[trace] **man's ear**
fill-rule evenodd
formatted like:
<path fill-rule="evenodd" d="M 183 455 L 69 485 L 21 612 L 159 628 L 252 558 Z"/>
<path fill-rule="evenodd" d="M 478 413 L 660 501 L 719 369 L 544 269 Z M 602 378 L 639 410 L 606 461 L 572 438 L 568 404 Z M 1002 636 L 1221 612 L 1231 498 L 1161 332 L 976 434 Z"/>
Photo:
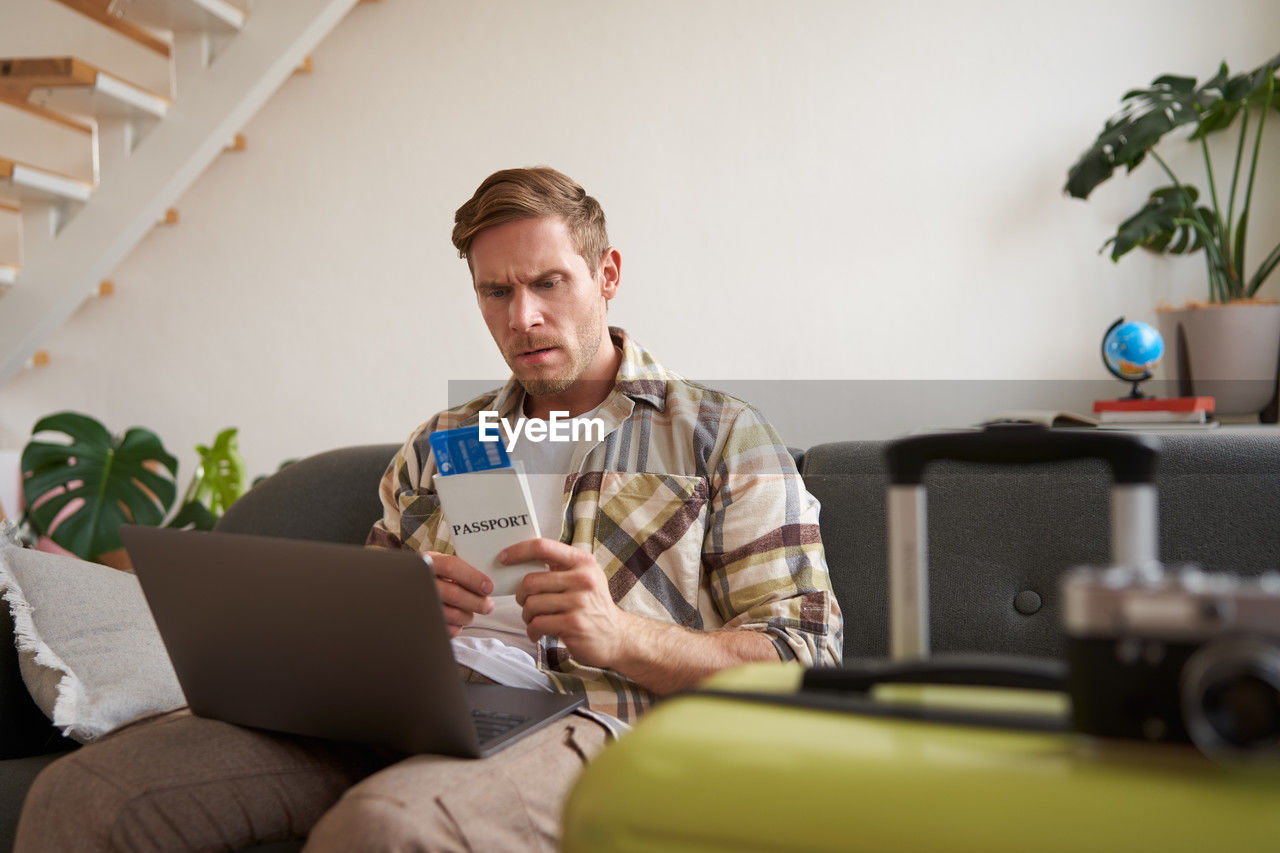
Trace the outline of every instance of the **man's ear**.
<path fill-rule="evenodd" d="M 597 279 L 600 286 L 602 295 L 606 300 L 610 300 L 616 296 L 618 287 L 620 283 L 621 259 L 620 253 L 616 248 L 611 246 L 602 255 Z"/>

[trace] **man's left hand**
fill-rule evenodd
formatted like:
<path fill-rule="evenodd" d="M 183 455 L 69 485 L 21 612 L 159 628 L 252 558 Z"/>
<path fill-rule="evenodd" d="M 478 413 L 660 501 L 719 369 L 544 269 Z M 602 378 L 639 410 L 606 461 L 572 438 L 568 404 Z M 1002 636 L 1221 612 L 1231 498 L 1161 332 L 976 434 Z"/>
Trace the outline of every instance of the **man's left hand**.
<path fill-rule="evenodd" d="M 547 571 L 530 573 L 524 577 L 516 593 L 516 601 L 521 604 L 529 638 L 535 642 L 547 635 L 558 636 L 576 662 L 592 667 L 615 667 L 626 649 L 629 635 L 637 618 L 625 612 L 614 603 L 603 571 L 591 553 L 551 539 L 539 538 L 519 543 L 504 550 L 499 557 L 501 563 L 544 562 L 549 567 Z"/>

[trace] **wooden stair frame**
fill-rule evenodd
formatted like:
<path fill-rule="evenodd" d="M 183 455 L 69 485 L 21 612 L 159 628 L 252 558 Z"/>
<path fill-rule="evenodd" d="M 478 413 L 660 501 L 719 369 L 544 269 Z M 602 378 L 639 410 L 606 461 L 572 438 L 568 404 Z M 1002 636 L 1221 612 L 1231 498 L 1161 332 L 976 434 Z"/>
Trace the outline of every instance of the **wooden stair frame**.
<path fill-rule="evenodd" d="M 208 33 L 176 32 L 173 54 L 179 93 L 165 120 L 157 122 L 148 135 L 146 145 L 109 164 L 103 163 L 101 180 L 93 197 L 56 231 L 57 203 L 33 203 L 31 214 L 38 222 L 47 215 L 52 227 L 29 232 L 27 204 L 23 206 L 24 263 L 20 282 L 5 294 L 0 312 L 0 385 L 4 385 L 22 370 L 48 336 L 58 329 L 164 215 L 269 98 L 354 5 L 358 0 L 292 0 L 258 3 L 243 28 L 252 38 L 231 37 L 210 65 Z M 101 0 L 60 0 L 72 6 L 101 7 Z M 27 249 L 43 242 L 44 232 L 50 242 L 37 253 Z"/>

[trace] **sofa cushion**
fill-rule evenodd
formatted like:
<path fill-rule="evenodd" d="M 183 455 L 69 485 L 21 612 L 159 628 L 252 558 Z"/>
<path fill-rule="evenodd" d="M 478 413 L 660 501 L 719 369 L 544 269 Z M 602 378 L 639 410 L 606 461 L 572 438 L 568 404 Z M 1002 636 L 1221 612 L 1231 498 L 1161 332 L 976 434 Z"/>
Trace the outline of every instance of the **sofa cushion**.
<path fill-rule="evenodd" d="M 0 549 L 0 584 L 13 621 L 22 676 L 37 706 L 68 736 L 80 742 L 89 741 L 142 714 L 179 706 L 186 703 L 141 591 L 134 575 L 75 558 L 12 547 Z"/>

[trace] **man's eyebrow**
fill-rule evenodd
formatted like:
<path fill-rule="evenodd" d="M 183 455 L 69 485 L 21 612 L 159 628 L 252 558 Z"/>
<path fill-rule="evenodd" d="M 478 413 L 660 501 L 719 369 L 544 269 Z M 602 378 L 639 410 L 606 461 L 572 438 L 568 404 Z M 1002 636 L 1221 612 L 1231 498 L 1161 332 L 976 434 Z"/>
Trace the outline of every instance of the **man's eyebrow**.
<path fill-rule="evenodd" d="M 541 271 L 527 278 L 531 282 L 538 282 L 554 276 L 569 277 L 569 273 L 565 270 L 558 268 L 553 268 Z M 473 286 L 477 289 L 483 288 L 504 287 L 510 287 L 511 283 L 504 281 L 486 281 L 484 282 L 478 282 Z"/>

